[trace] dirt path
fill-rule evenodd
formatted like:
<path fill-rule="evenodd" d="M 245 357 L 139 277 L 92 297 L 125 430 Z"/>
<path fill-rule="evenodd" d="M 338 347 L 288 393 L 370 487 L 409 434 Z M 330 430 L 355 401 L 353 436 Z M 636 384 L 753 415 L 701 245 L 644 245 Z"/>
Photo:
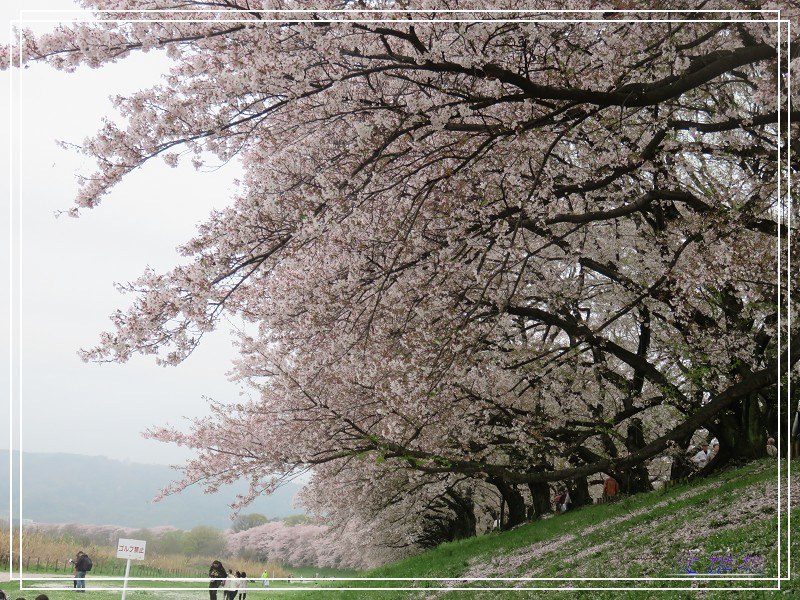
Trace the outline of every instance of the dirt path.
<path fill-rule="evenodd" d="M 71 582 L 73 576 L 69 574 L 59 573 L 25 573 L 22 575 L 26 578 L 33 577 L 50 577 L 62 579 L 66 580 Z M 11 581 L 10 573 L 8 571 L 0 573 L 0 583 L 5 582 Z M 13 580 L 19 580 L 19 575 L 15 573 Z"/>

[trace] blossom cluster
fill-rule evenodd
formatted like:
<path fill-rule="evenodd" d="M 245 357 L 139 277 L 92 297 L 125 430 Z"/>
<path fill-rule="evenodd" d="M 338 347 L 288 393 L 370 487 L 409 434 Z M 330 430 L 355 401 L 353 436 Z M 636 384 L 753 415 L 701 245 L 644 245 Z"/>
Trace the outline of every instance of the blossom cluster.
<path fill-rule="evenodd" d="M 782 262 L 778 289 L 774 249 L 793 207 L 778 192 L 788 166 L 777 163 L 778 123 L 789 115 L 784 76 L 796 63 L 779 62 L 776 24 L 764 13 L 752 18 L 725 12 L 713 19 L 647 18 L 642 12 L 622 23 L 615 12 L 575 13 L 575 20 L 511 12 L 495 23 L 470 2 L 458 2 L 460 23 L 434 18 L 375 20 L 367 10 L 338 15 L 332 2 L 179 3 L 92 0 L 94 10 L 218 8 L 201 22 L 190 11 L 161 24 L 124 14 L 121 21 L 64 26 L 43 37 L 21 34 L 22 55 L 69 71 L 79 64 L 97 66 L 136 51 L 164 50 L 173 62 L 161 85 L 115 100 L 125 124 L 106 123 L 83 147 L 99 164 L 79 190 L 75 212 L 97 205 L 124 176 L 158 156 L 172 166 L 188 157 L 199 167 L 207 157 L 240 160 L 246 174 L 229 207 L 212 214 L 180 251 L 186 260 L 168 273 L 149 272 L 123 289 L 136 296 L 130 309 L 112 314 L 112 327 L 83 358 L 125 362 L 135 353 L 155 355 L 163 364 L 178 364 L 226 314 L 246 321 L 232 375 L 252 392 L 246 402 L 210 404 L 210 415 L 192 422 L 190 431 L 155 427 L 148 435 L 198 451 L 168 493 L 201 481 L 211 490 L 242 476 L 252 483 L 237 507 L 304 471 L 314 471 L 305 500 L 345 538 L 358 530 L 396 550 L 475 531 L 495 492 L 509 508 L 510 525 L 542 507 L 552 481 L 585 488 L 587 475 L 612 473 L 629 492 L 648 488 L 647 463 L 704 426 L 715 433 L 727 452 L 753 457 L 777 417 L 778 301 L 799 283 Z M 592 2 L 595 11 L 629 8 L 613 2 Z M 278 24 L 271 9 L 316 11 L 285 13 Z M 691 3 L 675 1 L 663 6 L 688 11 Z M 725 10 L 721 2 L 708 2 L 703 8 Z M 370 7 L 398 10 L 391 2 Z"/>

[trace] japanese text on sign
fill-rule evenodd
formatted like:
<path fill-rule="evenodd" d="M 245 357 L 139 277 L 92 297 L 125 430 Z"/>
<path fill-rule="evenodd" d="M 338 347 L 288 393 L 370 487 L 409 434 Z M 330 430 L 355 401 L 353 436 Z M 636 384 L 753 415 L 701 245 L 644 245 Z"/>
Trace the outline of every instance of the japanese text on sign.
<path fill-rule="evenodd" d="M 131 559 L 136 560 L 144 560 L 145 556 L 145 551 L 146 541 L 142 540 L 124 539 L 119 539 L 117 550 L 117 558 Z"/>

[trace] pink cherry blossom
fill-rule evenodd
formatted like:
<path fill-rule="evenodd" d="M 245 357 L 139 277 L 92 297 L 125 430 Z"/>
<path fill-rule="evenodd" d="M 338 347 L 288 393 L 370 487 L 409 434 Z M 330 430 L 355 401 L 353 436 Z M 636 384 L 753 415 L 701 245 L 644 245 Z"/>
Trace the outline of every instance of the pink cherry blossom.
<path fill-rule="evenodd" d="M 778 302 L 798 291 L 797 272 L 777 271 L 776 243 L 798 208 L 778 193 L 778 178 L 788 176 L 787 137 L 789 70 L 785 34 L 778 63 L 777 27 L 768 13 L 695 13 L 696 3 L 662 2 L 658 6 L 688 13 L 625 13 L 612 10 L 650 7 L 636 2 L 567 3 L 573 22 L 552 13 L 509 13 L 498 23 L 475 2 L 455 2 L 460 22 L 449 22 L 426 0 L 413 6 L 431 13 L 406 13 L 390 2 L 368 5 L 393 11 L 377 16 L 361 6 L 342 15 L 333 2 L 174 3 L 91 0 L 91 10 L 122 10 L 118 21 L 65 25 L 42 37 L 20 32 L 23 57 L 70 71 L 80 63 L 96 67 L 140 51 L 165 51 L 173 62 L 161 85 L 115 100 L 124 124 L 108 121 L 82 147 L 99 165 L 77 192 L 76 211 L 97 206 L 127 174 L 159 156 L 173 166 L 184 154 L 199 168 L 208 157 L 240 160 L 246 174 L 229 206 L 213 214 L 181 249 L 184 260 L 169 273 L 148 272 L 121 290 L 135 295 L 131 308 L 111 315 L 112 327 L 84 359 L 125 362 L 135 353 L 150 354 L 165 365 L 181 362 L 225 314 L 245 322 L 232 377 L 250 388 L 250 397 L 234 405 L 211 403 L 209 416 L 195 419 L 188 431 L 155 427 L 147 435 L 197 450 L 168 494 L 200 481 L 211 491 L 238 478 L 250 480 L 250 492 L 233 503 L 239 507 L 304 471 L 313 474 L 303 501 L 328 523 L 343 545 L 362 539 L 400 553 L 419 546 L 431 531 L 477 531 L 504 498 L 512 522 L 548 493 L 545 482 L 579 484 L 594 473 L 609 472 L 637 490 L 648 488 L 647 462 L 667 453 L 671 441 L 684 451 L 696 430 L 705 428 L 721 440 L 725 456 L 755 457 L 764 436 L 778 428 L 777 360 L 793 365 L 800 359 L 797 326 L 783 318 L 778 346 Z M 166 10 L 169 22 L 145 21 L 138 9 Z M 315 11 L 282 14 L 278 23 L 270 9 Z M 799 25 L 794 7 L 781 15 Z M 525 6 L 531 11 L 548 7 L 538 0 Z M 214 13 L 169 12 L 197 7 Z M 703 9 L 728 9 L 714 0 Z"/>

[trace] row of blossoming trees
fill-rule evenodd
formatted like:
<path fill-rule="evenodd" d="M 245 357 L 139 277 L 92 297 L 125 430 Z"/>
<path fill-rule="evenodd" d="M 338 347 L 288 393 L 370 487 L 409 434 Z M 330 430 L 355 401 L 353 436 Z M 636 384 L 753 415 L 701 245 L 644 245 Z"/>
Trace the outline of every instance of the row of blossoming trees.
<path fill-rule="evenodd" d="M 780 37 L 774 13 L 707 13 L 723 3 L 668 0 L 646 6 L 685 12 L 612 12 L 637 3 L 583 2 L 579 13 L 485 13 L 466 1 L 436 6 L 476 12 L 405 13 L 393 2 L 357 6 L 335 2 L 248 1 L 86 0 L 93 9 L 116 9 L 115 21 L 68 25 L 44 36 L 21 35 L 23 60 L 43 60 L 60 69 L 101 65 L 140 50 L 163 49 L 173 62 L 161 85 L 116 101 L 126 125 L 107 124 L 84 148 L 98 159 L 98 171 L 84 180 L 74 212 L 94 206 L 127 174 L 157 156 L 169 162 L 239 159 L 247 174 L 229 207 L 213 214 L 180 252 L 191 260 L 167 273 L 147 272 L 129 287 L 136 299 L 130 310 L 112 315 L 113 329 L 85 359 L 122 362 L 138 351 L 170 365 L 181 362 L 226 313 L 252 324 L 240 340 L 236 376 L 253 390 L 252 400 L 234 406 L 218 404 L 188 432 L 156 428 L 149 435 L 198 450 L 174 491 L 193 481 L 216 485 L 242 475 L 252 480 L 251 496 L 269 491 L 288 477 L 311 470 L 304 503 L 353 538 L 403 548 L 476 533 L 476 523 L 503 499 L 507 527 L 548 510 L 550 484 L 567 481 L 584 497 L 587 476 L 608 472 L 630 492 L 649 489 L 648 462 L 685 447 L 701 426 L 722 442 L 717 463 L 760 455 L 767 432 L 776 433 L 791 401 L 776 386 L 799 359 L 798 327 L 786 321 L 786 294 L 799 292 L 796 274 L 787 272 L 790 217 L 798 214 L 786 194 L 787 175 L 798 165 L 789 155 L 789 122 L 799 119 L 789 102 L 786 30 Z M 195 7 L 219 12 L 174 12 Z M 146 8 L 164 13 L 123 12 Z"/>
<path fill-rule="evenodd" d="M 260 564 L 258 571 L 250 574 L 254 577 L 260 575 L 265 565 L 272 576 L 286 575 L 283 570 L 271 571 L 276 566 L 296 567 L 363 568 L 376 565 L 383 556 L 372 556 L 350 545 L 339 544 L 327 534 L 328 529 L 325 525 L 303 522 L 294 525 L 281 521 L 271 521 L 240 531 L 223 531 L 199 525 L 190 531 L 183 531 L 170 526 L 163 526 L 140 529 L 119 526 L 72 523 L 49 524 L 39 523 L 27 528 L 26 555 L 52 563 L 57 557 L 66 569 L 66 560 L 74 553 L 76 546 L 88 550 L 95 560 L 113 557 L 118 540 L 123 537 L 147 541 L 148 557 L 174 558 L 179 555 L 190 557 L 180 566 L 191 565 L 197 567 L 197 556 L 210 561 L 212 557 L 221 558 L 226 566 L 240 566 L 244 561 Z M 163 566 L 164 561 L 157 560 L 150 565 Z M 206 561 L 199 567 L 208 569 Z"/>

